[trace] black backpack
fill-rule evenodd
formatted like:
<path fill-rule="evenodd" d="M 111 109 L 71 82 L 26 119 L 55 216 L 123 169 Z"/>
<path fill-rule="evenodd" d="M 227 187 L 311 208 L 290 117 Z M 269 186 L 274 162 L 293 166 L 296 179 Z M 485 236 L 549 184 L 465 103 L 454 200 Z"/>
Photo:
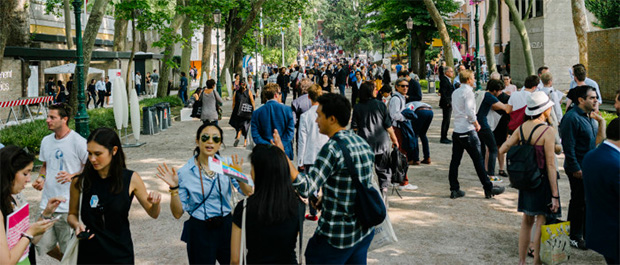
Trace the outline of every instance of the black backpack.
<path fill-rule="evenodd" d="M 380 193 L 373 187 L 368 188 L 360 182 L 360 180 L 351 157 L 350 151 L 340 139 L 335 139 L 343 154 L 344 159 L 351 178 L 356 191 L 354 210 L 357 217 L 360 223 L 363 228 L 368 228 L 376 226 L 383 222 L 387 215 L 387 211 Z"/>
<path fill-rule="evenodd" d="M 398 148 L 394 148 L 391 153 L 390 158 L 391 168 L 392 174 L 391 179 L 391 183 L 395 183 L 399 184 L 403 182 L 405 178 L 408 168 L 408 163 L 406 155 L 400 152 Z"/>
<path fill-rule="evenodd" d="M 535 146 L 530 144 L 531 139 L 533 134 L 536 129 L 545 124 L 538 124 L 532 130 L 528 139 L 526 141 L 523 133 L 522 126 L 519 127 L 520 137 L 521 139 L 519 145 L 512 146 L 507 153 L 507 169 L 511 186 L 516 189 L 523 190 L 536 189 L 542 182 L 542 173 L 538 166 L 536 159 L 536 151 Z"/>
<path fill-rule="evenodd" d="M 201 92 L 198 100 L 194 101 L 194 102 L 192 105 L 192 112 L 190 116 L 190 117 L 197 118 L 201 118 L 202 110 L 202 97 L 204 92 Z M 193 99 L 193 98 L 194 97 L 190 98 Z"/>

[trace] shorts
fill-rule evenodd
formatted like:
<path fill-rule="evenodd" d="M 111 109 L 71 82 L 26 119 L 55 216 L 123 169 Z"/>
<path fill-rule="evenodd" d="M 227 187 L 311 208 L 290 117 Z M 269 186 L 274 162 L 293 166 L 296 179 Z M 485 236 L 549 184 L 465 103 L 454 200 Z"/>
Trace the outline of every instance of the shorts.
<path fill-rule="evenodd" d="M 60 216 L 60 219 L 56 221 L 54 225 L 49 229 L 45 232 L 39 241 L 36 245 L 36 251 L 42 255 L 47 253 L 55 248 L 57 243 L 60 247 L 60 251 L 64 253 L 73 232 L 73 230 L 67 222 L 68 213 L 54 213 L 53 216 L 56 217 Z"/>

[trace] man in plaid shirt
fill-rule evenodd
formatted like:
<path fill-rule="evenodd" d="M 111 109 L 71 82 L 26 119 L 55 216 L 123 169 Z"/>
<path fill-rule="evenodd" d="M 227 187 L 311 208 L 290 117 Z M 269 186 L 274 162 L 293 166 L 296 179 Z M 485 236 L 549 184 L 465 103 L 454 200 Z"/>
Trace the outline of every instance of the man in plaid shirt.
<path fill-rule="evenodd" d="M 318 98 L 319 106 L 317 112 L 317 121 L 320 133 L 327 135 L 331 138 L 322 148 L 308 174 L 298 172 L 290 160 L 289 165 L 294 186 L 301 196 L 306 197 L 316 193 L 322 188 L 322 214 L 318 222 L 318 226 L 313 237 L 308 242 L 305 254 L 306 264 L 366 264 L 368 248 L 374 235 L 374 228 L 366 229 L 362 227 L 355 214 L 354 208 L 356 192 L 350 175 L 345 165 L 343 154 L 336 141 L 343 141 L 349 149 L 361 183 L 370 187 L 374 168 L 374 153 L 365 140 L 352 132 L 346 129 L 351 115 L 351 106 L 348 100 L 342 95 L 329 93 Z M 275 131 L 273 143 L 281 147 L 279 136 Z"/>

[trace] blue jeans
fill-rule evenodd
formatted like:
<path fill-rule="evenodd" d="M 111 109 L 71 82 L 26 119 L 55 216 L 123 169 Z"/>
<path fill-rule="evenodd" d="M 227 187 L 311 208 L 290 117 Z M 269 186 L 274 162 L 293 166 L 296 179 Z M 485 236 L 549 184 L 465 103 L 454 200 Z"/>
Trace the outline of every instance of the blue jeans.
<path fill-rule="evenodd" d="M 486 152 L 486 148 L 490 149 L 489 150 L 489 154 L 488 163 L 486 169 L 488 175 L 493 176 L 495 175 L 495 164 L 498 154 L 498 150 L 494 135 L 490 128 L 482 128 L 478 133 L 479 140 L 482 142 L 481 147 L 481 155 L 484 159 Z"/>
<path fill-rule="evenodd" d="M 310 215 L 315 216 L 317 215 L 317 210 L 313 207 L 312 206 L 309 201 L 308 205 L 309 213 Z M 305 164 L 304 167 L 304 171 L 307 175 L 309 173 L 311 165 L 312 167 L 313 165 L 311 164 Z"/>
<path fill-rule="evenodd" d="M 288 94 L 288 92 L 282 92 L 281 95 L 282 95 L 281 102 L 282 100 L 282 104 L 286 105 L 286 98 Z"/>
<path fill-rule="evenodd" d="M 308 242 L 305 254 L 306 264 L 367 264 L 367 252 L 374 235 L 374 230 L 373 232 L 354 246 L 346 249 L 339 249 L 332 246 L 327 242 L 327 237 L 316 233 L 313 236 Z"/>
<path fill-rule="evenodd" d="M 454 132 L 452 136 L 453 145 L 452 152 L 452 157 L 450 162 L 449 173 L 450 190 L 452 191 L 461 189 L 458 180 L 458 170 L 464 151 L 467 151 L 473 162 L 479 179 L 485 190 L 490 190 L 493 186 L 486 174 L 483 163 L 483 158 L 480 153 L 480 142 L 477 134 L 474 129 L 465 133 L 458 133 Z"/>
<path fill-rule="evenodd" d="M 182 100 L 184 105 L 186 104 L 186 96 L 187 88 L 180 88 L 179 91 L 179 98 L 180 96 Z"/>
<path fill-rule="evenodd" d="M 339 84 L 338 86 L 340 93 L 340 94 L 344 96 L 345 94 L 345 89 L 346 85 L 344 84 Z"/>
<path fill-rule="evenodd" d="M 433 118 L 433 111 L 429 109 L 425 109 L 421 110 L 419 109 L 415 111 L 415 112 L 418 117 L 416 120 L 412 121 L 413 129 L 416 135 L 420 140 L 422 142 L 422 146 L 424 159 L 430 158 L 429 143 L 426 134 L 431 123 Z M 419 144 L 414 148 L 413 155 L 413 161 L 419 161 Z M 418 140 L 416 137 L 416 141 Z"/>
<path fill-rule="evenodd" d="M 141 95 L 141 84 L 136 84 L 135 87 L 136 85 L 136 89 L 137 95 Z"/>

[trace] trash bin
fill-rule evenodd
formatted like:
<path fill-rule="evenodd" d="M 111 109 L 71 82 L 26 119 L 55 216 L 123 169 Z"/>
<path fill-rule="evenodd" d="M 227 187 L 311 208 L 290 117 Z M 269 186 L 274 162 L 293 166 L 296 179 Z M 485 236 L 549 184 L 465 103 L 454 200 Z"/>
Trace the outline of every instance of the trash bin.
<path fill-rule="evenodd" d="M 156 114 L 158 118 L 159 122 L 160 121 L 158 125 L 159 130 L 162 131 L 168 128 L 167 123 L 165 120 L 165 109 L 163 104 L 159 103 L 156 104 L 152 106 L 155 108 L 156 108 Z"/>
<path fill-rule="evenodd" d="M 170 105 L 168 102 L 164 102 L 162 103 L 164 106 L 164 120 L 161 121 L 167 121 L 167 127 L 171 127 L 172 124 L 170 123 L 172 122 L 171 111 Z"/>
<path fill-rule="evenodd" d="M 152 135 L 158 133 L 160 130 L 159 126 L 160 127 L 159 123 L 160 119 L 157 116 L 157 108 L 155 107 L 143 107 L 142 135 Z"/>

